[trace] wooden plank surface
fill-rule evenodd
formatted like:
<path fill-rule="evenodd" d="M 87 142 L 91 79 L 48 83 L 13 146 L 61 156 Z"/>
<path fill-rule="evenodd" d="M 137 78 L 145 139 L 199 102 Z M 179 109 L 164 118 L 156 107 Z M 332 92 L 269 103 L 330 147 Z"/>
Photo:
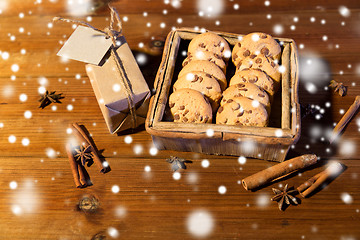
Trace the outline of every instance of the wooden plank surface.
<path fill-rule="evenodd" d="M 102 28 L 108 24 L 109 13 L 103 0 L 81 1 L 85 3 L 93 2 L 94 10 L 74 17 L 74 10 L 84 9 L 76 0 L 69 8 L 69 1 L 61 0 L 7 0 L 0 3 L 0 239 L 90 239 L 95 236 L 103 236 L 107 239 L 343 239 L 359 239 L 360 201 L 359 179 L 360 163 L 358 147 L 360 143 L 359 131 L 360 117 L 356 114 L 336 144 L 327 144 L 328 134 L 360 92 L 359 80 L 360 76 L 360 3 L 356 1 L 300 1 L 272 0 L 267 7 L 264 1 L 159 1 L 137 0 L 112 1 L 123 19 L 123 32 L 136 56 L 145 56 L 147 60 L 140 67 L 151 89 L 161 58 L 160 54 L 150 55 L 153 39 L 164 40 L 172 27 L 195 27 L 233 33 L 266 32 L 278 37 L 292 38 L 297 43 L 300 57 L 300 102 L 303 107 L 314 105 L 313 112 L 302 119 L 301 140 L 289 151 L 288 158 L 308 153 L 318 154 L 324 162 L 298 175 L 292 176 L 254 192 L 248 192 L 238 183 L 241 179 L 270 166 L 274 163 L 248 158 L 245 164 L 239 164 L 237 157 L 216 156 L 170 151 L 156 151 L 149 134 L 141 127 L 137 131 L 116 135 L 109 134 L 85 71 L 85 64 L 74 61 L 64 61 L 55 54 L 73 31 L 71 24 L 51 22 L 54 15 L 85 20 L 90 16 L 92 25 Z M 112 170 L 106 174 L 100 174 L 95 166 L 87 168 L 93 185 L 84 189 L 75 189 L 64 146 L 73 136 L 67 132 L 68 123 L 78 122 L 86 126 Z M 297 186 L 325 168 L 325 161 L 339 161 L 347 166 L 346 170 L 323 190 L 282 212 L 278 210 L 276 202 L 270 202 L 271 188 L 287 184 Z M 61 103 L 38 109 L 38 89 L 42 86 L 65 95 Z M 177 181 L 165 159 L 171 156 L 178 156 L 192 161 Z M 84 212 L 77 207 L 83 197 L 95 198 L 100 202 L 95 212 Z M 332 78 L 348 86 L 347 96 L 341 97 L 326 87 Z M 221 13 L 210 18 L 200 14 L 196 2 L 207 2 L 203 11 L 205 15 L 212 5 L 214 13 L 223 6 Z M 205 159 L 211 163 L 207 169 L 201 165 Z M 226 187 L 226 194 L 218 193 L 221 186 Z M 351 15 L 347 16 L 343 6 L 347 7 Z"/>

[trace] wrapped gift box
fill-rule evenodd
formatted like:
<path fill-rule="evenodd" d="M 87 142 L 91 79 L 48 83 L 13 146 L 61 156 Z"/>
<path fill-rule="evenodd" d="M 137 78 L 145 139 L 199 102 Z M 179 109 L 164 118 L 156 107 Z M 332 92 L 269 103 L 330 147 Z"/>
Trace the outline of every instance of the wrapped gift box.
<path fill-rule="evenodd" d="M 59 56 L 84 62 L 86 63 L 86 71 L 90 79 L 94 92 L 110 133 L 114 133 L 139 126 L 145 122 L 150 96 L 150 91 L 146 82 L 128 45 L 124 36 L 119 36 L 116 40 L 116 47 L 113 46 L 112 39 L 108 38 L 103 34 L 91 28 L 79 25 L 58 53 Z M 118 57 L 112 52 L 114 47 Z M 131 106 L 133 106 L 133 112 L 131 112 Z"/>

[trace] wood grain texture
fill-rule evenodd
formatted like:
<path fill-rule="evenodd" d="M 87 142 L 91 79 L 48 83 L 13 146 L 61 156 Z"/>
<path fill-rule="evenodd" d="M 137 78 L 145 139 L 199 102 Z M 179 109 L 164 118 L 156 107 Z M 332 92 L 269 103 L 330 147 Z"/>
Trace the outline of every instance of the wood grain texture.
<path fill-rule="evenodd" d="M 246 191 L 241 185 L 241 179 L 275 164 L 264 160 L 248 159 L 245 164 L 239 164 L 237 157 L 216 156 L 185 152 L 154 151 L 151 137 L 142 127 L 133 132 L 129 131 L 118 136 L 109 134 L 85 71 L 85 63 L 63 60 L 55 54 L 73 31 L 71 24 L 51 22 L 54 15 L 86 20 L 86 16 L 91 16 L 91 24 L 103 29 L 108 23 L 109 13 L 103 1 L 95 0 L 95 11 L 90 11 L 81 16 L 73 16 L 65 0 L 19 1 L 19 0 L 0 1 L 0 230 L 0 239 L 90 239 L 98 233 L 110 239 L 198 239 L 188 228 L 189 215 L 199 210 L 212 216 L 213 226 L 204 239 L 359 239 L 360 202 L 359 177 L 360 168 L 359 149 L 359 116 L 355 115 L 336 144 L 329 145 L 327 141 L 329 131 L 360 93 L 359 79 L 360 51 L 359 39 L 360 5 L 358 1 L 301 1 L 273 0 L 268 7 L 261 1 L 225 1 L 221 14 L 211 18 L 201 17 L 195 1 L 180 1 L 181 7 L 177 8 L 166 1 L 128 0 L 111 2 L 128 21 L 123 21 L 124 34 L 135 55 L 145 56 L 147 60 L 140 67 L 151 89 L 162 57 L 151 51 L 151 40 L 156 39 L 164 40 L 173 27 L 195 27 L 218 31 L 244 34 L 255 31 L 264 31 L 278 37 L 291 38 L 297 43 L 300 59 L 300 74 L 299 99 L 302 106 L 314 105 L 315 113 L 302 118 L 301 138 L 289 151 L 287 159 L 309 153 L 316 153 L 324 162 L 301 173 L 293 175 L 253 192 Z M 102 155 L 109 162 L 112 171 L 102 175 L 95 166 L 87 167 L 93 185 L 84 189 L 75 188 L 64 145 L 74 137 L 67 132 L 68 124 L 75 122 L 85 125 Z M 325 169 L 324 163 L 331 160 L 338 160 L 348 168 L 324 189 L 283 212 L 279 211 L 276 203 L 269 200 L 272 195 L 271 188 L 287 184 L 297 187 L 311 177 Z M 39 89 L 42 85 L 65 96 L 61 103 L 38 109 Z M 179 180 L 175 180 L 169 164 L 164 160 L 171 156 L 178 156 L 192 161 Z M 98 198 L 100 205 L 96 212 L 88 213 L 78 209 L 80 199 L 91 196 Z M 348 86 L 348 94 L 343 98 L 326 88 L 332 78 Z M 350 10 L 350 16 L 344 17 L 338 11 L 342 4 Z M 278 25 L 283 26 L 283 33 L 277 35 L 273 28 Z M 218 193 L 219 186 L 226 186 L 226 194 Z M 205 169 L 201 163 L 206 158 L 211 165 Z M 121 189 L 117 194 L 111 191 L 115 184 Z M 125 136 L 132 136 L 132 143 L 125 143 Z M 14 63 L 20 67 L 18 71 L 11 70 Z M 23 116 L 27 110 L 31 112 L 30 119 Z M 8 140 L 11 135 L 17 139 L 13 144 Z M 20 100 L 21 94 L 26 94 L 26 101 Z M 146 166 L 152 169 L 148 172 L 144 170 Z"/>

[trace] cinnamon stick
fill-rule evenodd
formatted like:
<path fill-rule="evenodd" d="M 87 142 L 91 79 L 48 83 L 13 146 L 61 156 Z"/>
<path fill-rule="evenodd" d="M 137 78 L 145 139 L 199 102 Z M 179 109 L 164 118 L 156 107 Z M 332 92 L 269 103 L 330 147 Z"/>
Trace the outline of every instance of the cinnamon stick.
<path fill-rule="evenodd" d="M 80 181 L 80 176 L 78 168 L 78 165 L 75 160 L 72 152 L 72 148 L 71 144 L 67 144 L 66 146 L 66 150 L 68 157 L 70 165 L 74 180 L 76 187 L 79 188 L 83 187 L 81 182 Z"/>
<path fill-rule="evenodd" d="M 319 173 L 309 179 L 297 188 L 298 192 L 300 193 L 302 192 L 311 186 L 315 181 L 319 179 L 322 174 L 322 173 L 323 172 Z"/>
<path fill-rule="evenodd" d="M 242 182 L 243 187 L 247 190 L 252 190 L 257 188 L 274 180 L 285 176 L 289 174 L 299 170 L 307 167 L 316 163 L 318 159 L 316 155 L 312 154 L 306 154 L 283 162 L 275 165 L 243 179 Z"/>
<path fill-rule="evenodd" d="M 337 163 L 330 164 L 326 169 L 318 174 L 311 178 L 303 184 L 301 185 L 297 188 L 300 194 L 303 198 L 305 198 L 315 191 L 316 189 L 327 181 L 331 178 L 335 178 L 338 175 L 343 171 L 343 166 L 341 163 L 337 162 Z"/>
<path fill-rule="evenodd" d="M 356 97 L 353 103 L 337 124 L 333 130 L 330 140 L 330 143 L 332 143 L 340 134 L 344 128 L 352 118 L 358 109 L 360 105 L 360 96 L 356 96 Z"/>
<path fill-rule="evenodd" d="M 91 153 L 95 164 L 97 165 L 100 170 L 100 172 L 105 173 L 109 171 L 110 171 L 110 166 L 109 168 L 108 164 L 104 164 L 103 162 L 98 155 L 96 149 L 92 143 L 91 143 L 90 139 L 80 126 L 76 123 L 73 123 L 71 126 L 72 130 L 75 135 L 84 147 L 86 147 L 90 146 Z"/>
<path fill-rule="evenodd" d="M 80 182 L 84 188 L 85 186 L 86 188 L 87 184 L 86 178 L 84 172 L 84 168 L 81 164 L 77 162 L 76 165 L 77 163 L 77 167 L 79 174 L 79 178 Z"/>
<path fill-rule="evenodd" d="M 91 143 L 90 139 L 80 126 L 76 123 L 73 123 L 72 126 L 74 131 L 75 128 L 75 134 L 81 134 L 78 136 L 80 141 L 81 138 L 82 143 L 85 143 L 87 147 L 89 144 L 93 149 L 93 145 Z"/>

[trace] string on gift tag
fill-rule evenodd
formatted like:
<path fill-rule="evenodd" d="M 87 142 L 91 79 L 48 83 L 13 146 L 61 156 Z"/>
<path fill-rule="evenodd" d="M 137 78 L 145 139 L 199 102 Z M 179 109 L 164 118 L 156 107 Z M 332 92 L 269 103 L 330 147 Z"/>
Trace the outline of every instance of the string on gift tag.
<path fill-rule="evenodd" d="M 104 35 L 106 39 L 111 38 L 113 44 L 111 47 L 111 56 L 114 60 L 116 64 L 117 68 L 122 80 L 122 83 L 126 91 L 127 95 L 127 99 L 131 116 L 132 116 L 132 128 L 135 128 L 137 125 L 137 120 L 134 101 L 134 95 L 131 83 L 127 76 L 123 63 L 120 58 L 115 49 L 121 44 L 116 40 L 122 35 L 122 25 L 120 17 L 116 9 L 112 6 L 108 5 L 111 11 L 110 25 L 103 30 L 96 28 L 89 24 L 85 22 L 77 20 L 63 18 L 61 17 L 54 17 L 53 20 L 54 22 L 59 21 L 63 21 L 69 23 L 73 23 L 85 26 L 90 28 Z M 116 31 L 114 25 L 116 21 Z"/>

